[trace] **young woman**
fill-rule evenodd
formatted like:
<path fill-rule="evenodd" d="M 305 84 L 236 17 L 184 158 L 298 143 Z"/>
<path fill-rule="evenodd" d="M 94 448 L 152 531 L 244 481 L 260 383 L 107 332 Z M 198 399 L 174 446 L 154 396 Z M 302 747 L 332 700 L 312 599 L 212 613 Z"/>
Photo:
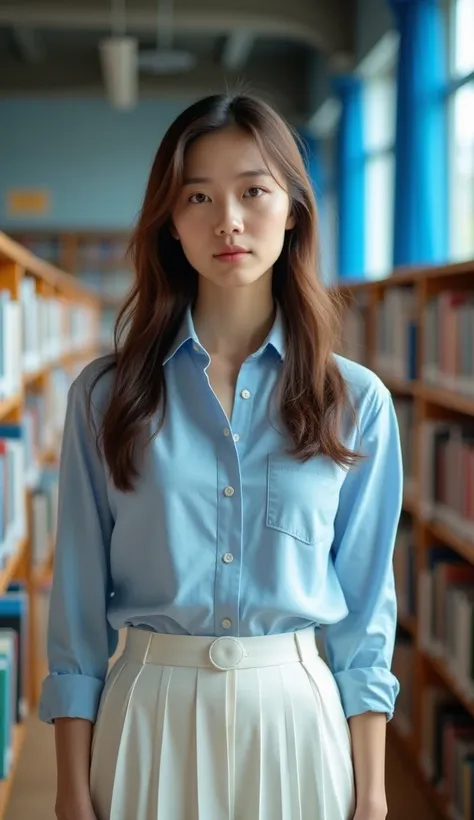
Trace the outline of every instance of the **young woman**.
<path fill-rule="evenodd" d="M 389 392 L 372 372 L 335 354 L 335 314 L 329 296 L 318 280 L 315 199 L 291 128 L 263 101 L 242 96 L 211 96 L 191 106 L 171 125 L 156 155 L 132 244 L 137 281 L 117 325 L 115 355 L 88 364 L 70 388 L 61 459 L 59 521 L 49 627 L 49 675 L 43 685 L 41 719 L 55 724 L 58 774 L 56 817 L 67 820 L 383 820 L 387 812 L 384 784 L 385 733 L 399 687 L 390 669 L 397 617 L 391 557 L 401 505 L 401 459 L 396 417 Z M 120 628 L 127 628 L 125 648 L 104 681 Z M 316 633 L 324 640 L 328 666 L 318 654 Z"/>

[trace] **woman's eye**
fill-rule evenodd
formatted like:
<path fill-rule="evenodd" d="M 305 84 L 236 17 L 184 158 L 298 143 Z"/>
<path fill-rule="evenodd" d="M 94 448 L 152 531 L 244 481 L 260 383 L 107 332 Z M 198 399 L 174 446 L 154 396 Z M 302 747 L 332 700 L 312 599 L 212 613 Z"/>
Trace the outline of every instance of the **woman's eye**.
<path fill-rule="evenodd" d="M 248 195 L 252 198 L 256 198 L 266 192 L 261 188 L 257 186 L 252 186 L 254 187 L 249 188 L 247 192 Z"/>
<path fill-rule="evenodd" d="M 196 193 L 189 198 L 189 202 L 190 202 L 194 204 L 200 204 L 206 201 L 207 197 L 205 194 L 201 193 Z"/>

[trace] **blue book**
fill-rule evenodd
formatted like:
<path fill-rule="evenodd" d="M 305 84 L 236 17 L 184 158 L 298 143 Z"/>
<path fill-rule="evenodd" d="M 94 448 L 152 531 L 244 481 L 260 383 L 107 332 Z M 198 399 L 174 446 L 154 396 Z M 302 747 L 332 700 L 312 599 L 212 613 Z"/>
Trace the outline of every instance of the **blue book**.
<path fill-rule="evenodd" d="M 24 434 L 24 428 L 23 423 L 11 423 L 7 424 L 3 423 L 5 424 L 0 424 L 0 438 L 22 439 Z"/>
<path fill-rule="evenodd" d="M 13 630 L 0 630 L 0 779 L 5 779 L 9 775 L 12 761 L 13 741 L 13 725 L 15 721 L 15 713 L 14 706 L 16 698 L 16 645 L 17 637 Z"/>
<path fill-rule="evenodd" d="M 17 591 L 10 591 L 0 597 L 0 629 L 13 629 L 18 635 L 18 651 L 16 680 L 15 713 L 16 721 L 20 722 L 27 714 L 28 708 L 28 701 L 25 689 L 25 677 L 28 643 L 28 622 L 29 602 L 28 593 L 19 587 Z"/>

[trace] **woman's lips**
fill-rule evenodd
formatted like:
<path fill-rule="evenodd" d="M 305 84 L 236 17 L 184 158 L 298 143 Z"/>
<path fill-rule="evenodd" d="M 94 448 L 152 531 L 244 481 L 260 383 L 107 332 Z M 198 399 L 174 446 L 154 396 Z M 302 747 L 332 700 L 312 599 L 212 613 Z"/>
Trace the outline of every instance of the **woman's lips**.
<path fill-rule="evenodd" d="M 215 258 L 221 261 L 229 262 L 230 261 L 238 261 L 243 258 L 251 252 L 242 248 L 230 248 L 220 253 L 215 255 Z"/>

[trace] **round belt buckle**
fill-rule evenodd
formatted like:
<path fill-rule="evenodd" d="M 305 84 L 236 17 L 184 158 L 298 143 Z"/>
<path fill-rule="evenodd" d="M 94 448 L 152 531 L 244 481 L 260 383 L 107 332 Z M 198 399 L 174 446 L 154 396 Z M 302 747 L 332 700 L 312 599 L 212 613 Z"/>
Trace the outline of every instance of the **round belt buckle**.
<path fill-rule="evenodd" d="M 235 638 L 226 636 L 222 636 L 213 641 L 209 649 L 209 657 L 212 665 L 216 668 L 223 671 L 233 669 L 238 667 L 242 661 L 245 655 L 244 649 L 240 641 Z"/>

